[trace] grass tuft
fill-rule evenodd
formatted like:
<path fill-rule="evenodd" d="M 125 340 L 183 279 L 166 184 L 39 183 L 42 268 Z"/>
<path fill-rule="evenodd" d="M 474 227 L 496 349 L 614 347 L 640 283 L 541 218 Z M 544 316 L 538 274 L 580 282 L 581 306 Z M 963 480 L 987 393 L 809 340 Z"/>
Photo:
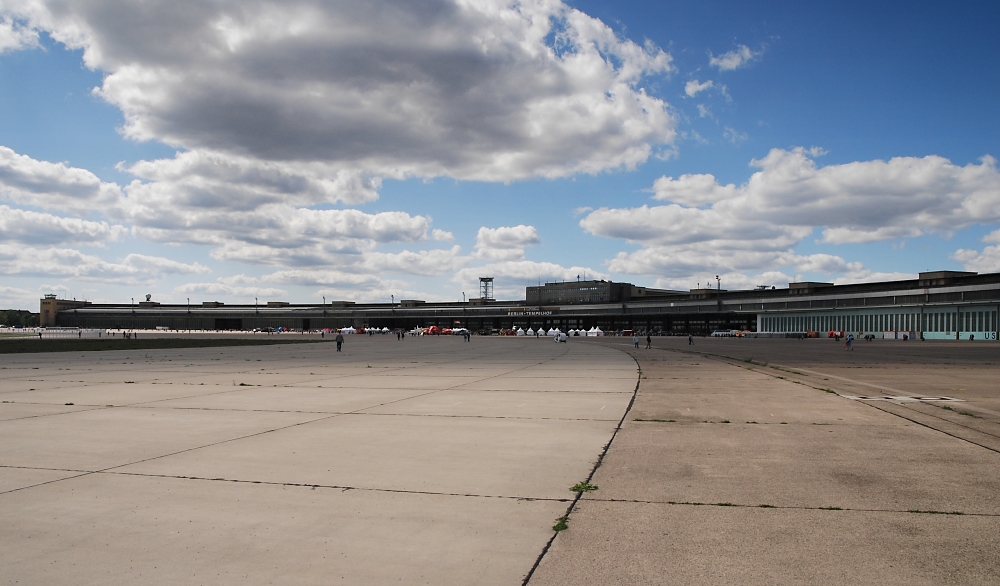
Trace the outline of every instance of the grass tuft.
<path fill-rule="evenodd" d="M 598 490 L 598 486 L 585 481 L 578 483 L 569 489 L 570 491 L 575 492 L 588 492 Z"/>
<path fill-rule="evenodd" d="M 567 525 L 568 516 L 562 516 L 557 519 L 557 523 L 551 528 L 555 531 L 558 532 L 568 529 L 568 523 Z"/>

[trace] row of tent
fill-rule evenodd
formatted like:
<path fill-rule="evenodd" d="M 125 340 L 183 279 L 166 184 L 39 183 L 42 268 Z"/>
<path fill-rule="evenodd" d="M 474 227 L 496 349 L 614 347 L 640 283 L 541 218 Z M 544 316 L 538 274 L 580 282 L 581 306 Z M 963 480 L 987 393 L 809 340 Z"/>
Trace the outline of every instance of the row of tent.
<path fill-rule="evenodd" d="M 357 329 L 348 325 L 348 327 L 337 329 L 330 329 L 324 328 L 324 332 L 338 333 L 344 334 L 367 333 L 372 332 L 384 334 L 388 334 L 390 331 L 388 327 L 378 328 L 365 328 Z"/>
<path fill-rule="evenodd" d="M 557 336 L 564 333 L 557 328 L 552 328 L 546 331 L 542 327 L 536 331 L 529 327 L 529 329 L 518 328 L 514 334 L 518 336 Z M 579 329 L 570 329 L 565 333 L 567 336 L 586 337 L 595 337 L 604 335 L 604 331 L 595 326 L 589 330 Z"/>

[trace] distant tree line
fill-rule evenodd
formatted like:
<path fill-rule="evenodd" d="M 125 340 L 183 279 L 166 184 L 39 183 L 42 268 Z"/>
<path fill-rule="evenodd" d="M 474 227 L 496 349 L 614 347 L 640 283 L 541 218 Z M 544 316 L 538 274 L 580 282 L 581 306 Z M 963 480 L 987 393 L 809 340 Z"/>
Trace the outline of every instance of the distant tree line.
<path fill-rule="evenodd" d="M 39 326 L 39 314 L 24 310 L 0 310 L 0 325 L 11 327 L 11 326 L 34 327 Z"/>

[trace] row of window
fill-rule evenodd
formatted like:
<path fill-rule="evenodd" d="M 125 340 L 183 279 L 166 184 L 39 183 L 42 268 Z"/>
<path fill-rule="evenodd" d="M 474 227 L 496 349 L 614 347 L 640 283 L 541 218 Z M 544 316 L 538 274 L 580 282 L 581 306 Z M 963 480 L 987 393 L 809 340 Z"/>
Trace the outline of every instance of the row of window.
<path fill-rule="evenodd" d="M 984 332 L 997 330 L 997 311 L 970 311 L 951 310 L 920 313 L 862 314 L 779 316 L 762 317 L 759 332 L 803 332 L 807 330 L 824 332 L 833 330 L 855 332 L 906 331 L 941 332 Z"/>

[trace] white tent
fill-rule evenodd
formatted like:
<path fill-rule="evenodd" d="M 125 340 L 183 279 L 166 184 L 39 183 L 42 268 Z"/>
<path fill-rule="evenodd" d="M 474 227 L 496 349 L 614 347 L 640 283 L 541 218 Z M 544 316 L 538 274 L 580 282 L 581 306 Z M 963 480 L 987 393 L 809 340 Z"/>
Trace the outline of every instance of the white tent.
<path fill-rule="evenodd" d="M 561 332 L 559 332 L 558 328 L 552 328 L 547 331 L 546 335 L 549 336 L 554 336 Z"/>
<path fill-rule="evenodd" d="M 525 332 L 522 327 L 521 329 L 520 327 L 516 330 L 515 335 L 518 336 L 525 336 Z"/>
<path fill-rule="evenodd" d="M 380 331 L 384 333 L 390 332 L 389 331 L 389 329 L 387 327 L 383 327 Z"/>
<path fill-rule="evenodd" d="M 524 333 L 528 336 L 535 336 L 535 332 L 532 328 L 528 327 L 530 328 Z"/>
<path fill-rule="evenodd" d="M 345 334 L 353 334 L 356 332 L 355 328 L 349 326 L 344 328 L 340 329 L 340 333 Z"/>

